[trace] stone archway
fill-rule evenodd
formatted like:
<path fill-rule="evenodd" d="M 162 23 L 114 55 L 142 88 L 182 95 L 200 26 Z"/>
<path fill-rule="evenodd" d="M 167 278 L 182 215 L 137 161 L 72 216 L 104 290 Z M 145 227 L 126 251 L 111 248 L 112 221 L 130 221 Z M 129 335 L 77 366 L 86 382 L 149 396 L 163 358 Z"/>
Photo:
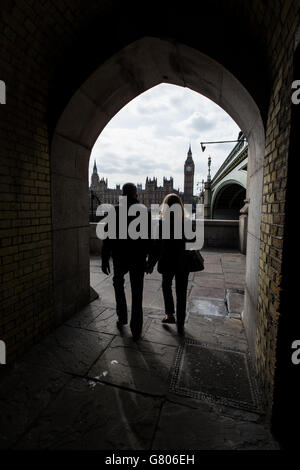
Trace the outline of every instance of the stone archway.
<path fill-rule="evenodd" d="M 233 180 L 228 180 L 218 186 L 216 190 L 213 193 L 211 205 L 211 218 L 220 219 L 238 219 L 240 214 L 239 211 L 243 207 L 246 196 L 246 188 L 241 184 L 237 181 Z"/>
<path fill-rule="evenodd" d="M 204 95 L 219 105 L 235 120 L 246 136 L 249 144 L 248 177 L 248 189 L 250 201 L 249 210 L 245 307 L 244 320 L 251 350 L 254 355 L 255 348 L 258 282 L 258 269 L 260 242 L 260 221 L 263 175 L 263 163 L 265 143 L 264 127 L 258 106 L 248 92 L 234 76 L 221 65 L 197 50 L 170 40 L 164 40 L 151 37 L 146 37 L 131 44 L 114 55 L 97 69 L 74 94 L 59 119 L 53 137 L 51 149 L 52 205 L 54 281 L 56 322 L 61 323 L 89 300 L 89 236 L 88 213 L 88 167 L 90 152 L 97 137 L 108 122 L 124 105 L 144 91 L 163 82 L 187 87 Z"/>

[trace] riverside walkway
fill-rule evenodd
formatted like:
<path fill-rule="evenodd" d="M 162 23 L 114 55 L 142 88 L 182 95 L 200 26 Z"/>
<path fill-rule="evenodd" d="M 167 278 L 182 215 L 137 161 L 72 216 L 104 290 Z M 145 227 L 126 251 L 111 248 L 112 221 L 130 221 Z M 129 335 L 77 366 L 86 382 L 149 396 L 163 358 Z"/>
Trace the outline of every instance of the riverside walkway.
<path fill-rule="evenodd" d="M 251 450 L 278 449 L 267 428 L 251 363 L 242 318 L 245 271 L 245 256 L 236 251 L 203 251 L 206 269 L 202 272 L 190 274 L 185 337 L 178 336 L 175 325 L 164 325 L 160 322 L 164 315 L 160 273 L 145 276 L 144 301 L 144 324 L 142 338 L 136 342 L 132 341 L 129 326 L 125 326 L 122 334 L 116 327 L 112 275 L 106 276 L 100 271 L 100 258 L 91 258 L 91 286 L 100 296 L 29 351 L 0 384 L 0 448 L 30 449 L 183 450 L 195 449 L 218 450 L 246 449 Z M 130 304 L 130 286 L 128 278 L 126 284 L 127 299 Z"/>

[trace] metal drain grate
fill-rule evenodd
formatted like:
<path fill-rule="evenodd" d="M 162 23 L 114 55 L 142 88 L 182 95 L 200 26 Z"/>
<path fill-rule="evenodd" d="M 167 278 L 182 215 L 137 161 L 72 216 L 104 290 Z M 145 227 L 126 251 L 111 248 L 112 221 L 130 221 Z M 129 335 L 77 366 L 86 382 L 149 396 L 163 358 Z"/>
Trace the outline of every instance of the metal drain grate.
<path fill-rule="evenodd" d="M 259 412 L 260 410 L 257 388 L 251 370 L 251 366 L 248 354 L 240 351 L 219 346 L 212 345 L 194 340 L 190 339 L 185 339 L 178 350 L 173 373 L 170 385 L 170 391 L 181 395 L 247 410 Z"/>

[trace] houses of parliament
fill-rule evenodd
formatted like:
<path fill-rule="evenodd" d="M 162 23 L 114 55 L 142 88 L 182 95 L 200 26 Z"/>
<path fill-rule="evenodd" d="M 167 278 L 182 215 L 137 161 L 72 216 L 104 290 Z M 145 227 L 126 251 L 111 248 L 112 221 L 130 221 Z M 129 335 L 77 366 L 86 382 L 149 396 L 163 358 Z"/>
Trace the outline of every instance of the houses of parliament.
<path fill-rule="evenodd" d="M 173 177 L 168 178 L 164 177 L 162 186 L 158 186 L 156 177 L 152 178 L 147 177 L 144 190 L 141 184 L 137 184 L 138 198 L 139 202 L 150 208 L 151 204 L 161 204 L 165 196 L 170 193 L 175 193 L 181 196 L 184 203 L 189 204 L 193 204 L 194 174 L 195 167 L 192 155 L 191 147 L 190 145 L 184 165 L 184 192 L 180 192 L 179 189 L 175 189 L 174 186 Z M 101 204 L 105 203 L 112 204 L 117 204 L 122 193 L 122 189 L 120 185 L 116 185 L 116 188 L 108 188 L 108 180 L 103 178 L 100 179 L 97 169 L 96 161 L 95 160 L 91 180 L 91 184 L 89 188 L 90 208 L 90 218 L 95 219 L 96 208 Z"/>

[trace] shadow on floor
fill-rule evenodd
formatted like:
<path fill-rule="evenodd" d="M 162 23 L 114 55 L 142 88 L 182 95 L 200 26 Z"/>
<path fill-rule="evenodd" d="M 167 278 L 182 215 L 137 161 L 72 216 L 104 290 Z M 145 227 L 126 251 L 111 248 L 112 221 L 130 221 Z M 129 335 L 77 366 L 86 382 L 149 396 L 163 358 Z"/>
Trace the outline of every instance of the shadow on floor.
<path fill-rule="evenodd" d="M 32 349 L 0 383 L 0 448 L 31 449 L 163 449 L 167 450 L 192 449 L 228 450 L 233 449 L 276 449 L 277 445 L 270 434 L 259 406 L 259 397 L 248 357 L 248 348 L 242 321 L 243 295 L 245 272 L 245 257 L 238 252 L 204 251 L 205 272 L 190 274 L 185 338 L 177 335 L 176 325 L 162 325 L 161 320 L 164 314 L 160 275 L 156 272 L 145 278 L 143 335 L 141 341 L 133 342 L 128 325 L 122 333 L 116 328 L 112 276 L 105 276 L 100 269 L 100 258 L 91 258 L 91 286 L 100 296 Z M 130 286 L 127 278 L 126 285 L 127 300 L 130 305 Z M 174 429 L 180 429 L 180 433 L 174 433 Z"/>

